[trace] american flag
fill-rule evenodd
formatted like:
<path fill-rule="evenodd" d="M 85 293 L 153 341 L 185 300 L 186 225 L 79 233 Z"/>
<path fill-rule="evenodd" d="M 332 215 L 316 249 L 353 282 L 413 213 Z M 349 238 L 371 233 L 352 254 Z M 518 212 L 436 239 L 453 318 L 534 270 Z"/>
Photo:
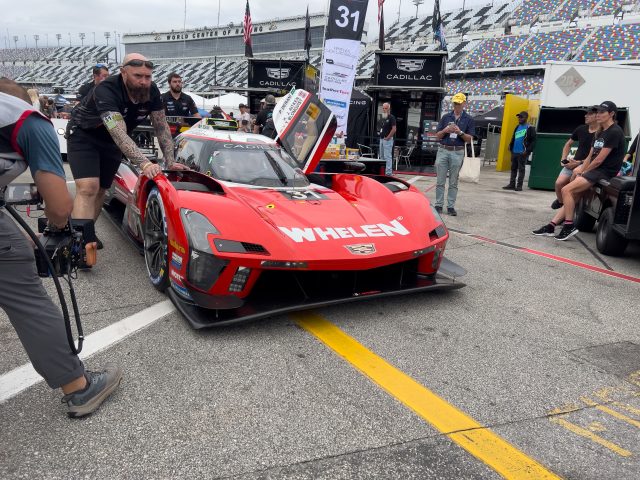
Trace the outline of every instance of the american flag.
<path fill-rule="evenodd" d="M 247 0 L 246 5 L 246 9 L 244 18 L 243 23 L 244 34 L 245 52 L 245 57 L 253 57 L 252 48 L 252 42 L 251 38 L 252 28 L 252 23 L 250 11 L 249 6 L 249 1 Z"/>
<path fill-rule="evenodd" d="M 379 23 L 382 17 L 382 12 L 383 8 L 384 0 L 378 0 L 378 21 Z"/>

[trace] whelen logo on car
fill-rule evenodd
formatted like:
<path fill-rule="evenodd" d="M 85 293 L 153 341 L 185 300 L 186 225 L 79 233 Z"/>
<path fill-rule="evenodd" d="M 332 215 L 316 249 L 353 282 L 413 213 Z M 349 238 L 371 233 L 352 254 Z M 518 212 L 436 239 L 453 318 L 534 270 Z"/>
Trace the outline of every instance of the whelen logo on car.
<path fill-rule="evenodd" d="M 394 236 L 398 235 L 403 236 L 409 235 L 410 231 L 406 228 L 396 219 L 387 224 L 380 223 L 378 224 L 362 225 L 357 227 L 333 227 L 323 228 L 319 227 L 311 228 L 300 228 L 296 227 L 292 228 L 282 227 L 277 227 L 287 236 L 297 243 L 301 243 L 305 241 L 312 242 L 318 241 L 354 238 L 379 237 Z"/>

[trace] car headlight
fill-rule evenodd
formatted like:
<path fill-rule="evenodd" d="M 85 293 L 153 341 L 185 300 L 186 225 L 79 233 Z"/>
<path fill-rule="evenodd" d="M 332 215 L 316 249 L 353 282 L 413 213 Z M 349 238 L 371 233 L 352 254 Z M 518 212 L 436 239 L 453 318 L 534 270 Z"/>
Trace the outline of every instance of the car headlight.
<path fill-rule="evenodd" d="M 194 249 L 211 254 L 213 253 L 209 240 L 209 234 L 214 234 L 219 235 L 220 233 L 215 226 L 213 226 L 205 216 L 198 212 L 193 210 L 183 208 L 180 212 L 183 225 L 186 231 L 190 246 Z"/>

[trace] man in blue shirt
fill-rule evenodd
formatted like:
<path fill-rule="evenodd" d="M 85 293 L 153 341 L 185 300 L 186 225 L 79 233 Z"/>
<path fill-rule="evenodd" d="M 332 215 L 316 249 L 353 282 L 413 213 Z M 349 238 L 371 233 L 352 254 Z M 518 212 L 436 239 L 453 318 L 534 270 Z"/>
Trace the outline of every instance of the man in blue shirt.
<path fill-rule="evenodd" d="M 535 127 L 527 125 L 528 116 L 528 112 L 522 111 L 516 115 L 519 122 L 514 131 L 509 147 L 511 154 L 511 175 L 509 184 L 502 188 L 508 190 L 522 191 L 525 173 L 525 167 L 528 159 L 535 145 L 536 137 Z"/>
<path fill-rule="evenodd" d="M 459 172 L 463 162 L 465 144 L 473 141 L 475 126 L 473 118 L 464 111 L 466 104 L 466 96 L 462 93 L 457 93 L 452 97 L 453 111 L 444 115 L 438 125 L 437 137 L 440 142 L 435 162 L 435 166 L 437 177 L 435 210 L 442 214 L 444 202 L 444 193 L 447 175 L 449 173 L 449 183 L 447 199 L 447 211 L 449 215 L 456 216 L 455 204 L 457 196 L 457 189 Z"/>

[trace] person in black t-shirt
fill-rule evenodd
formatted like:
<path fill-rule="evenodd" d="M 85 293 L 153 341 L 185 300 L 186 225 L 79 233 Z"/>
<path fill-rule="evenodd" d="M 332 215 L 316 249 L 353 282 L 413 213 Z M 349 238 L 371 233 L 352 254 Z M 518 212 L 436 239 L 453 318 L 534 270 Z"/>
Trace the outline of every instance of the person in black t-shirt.
<path fill-rule="evenodd" d="M 379 157 L 381 160 L 385 160 L 385 175 L 391 176 L 393 172 L 392 167 L 394 138 L 396 131 L 396 117 L 391 114 L 391 105 L 386 101 L 382 106 L 382 114 L 378 122 L 377 128 L 379 136 Z"/>
<path fill-rule="evenodd" d="M 277 133 L 272 117 L 274 108 L 276 103 L 275 97 L 270 94 L 265 97 L 266 106 L 258 113 L 254 127 L 253 133 L 261 134 L 276 139 Z"/>
<path fill-rule="evenodd" d="M 68 160 L 77 186 L 72 217 L 96 220 L 100 213 L 106 190 L 110 187 L 123 155 L 140 169 L 149 179 L 162 172 L 161 167 L 148 160 L 129 136 L 135 127 L 148 117 L 151 119 L 160 148 L 163 152 L 166 168 L 187 169 L 182 165 L 174 163 L 173 143 L 158 88 L 152 79 L 153 64 L 140 54 L 133 53 L 125 56 L 120 74 L 109 77 L 94 88 L 93 95 L 88 95 L 74 108 L 68 126 Z M 99 240 L 97 248 L 102 248 Z"/>
<path fill-rule="evenodd" d="M 554 236 L 555 226 L 564 219 L 564 224 L 560 233 L 554 238 L 564 241 L 578 233 L 578 229 L 573 224 L 576 201 L 599 180 L 607 180 L 618 174 L 625 154 L 625 136 L 623 130 L 615 121 L 617 110 L 617 106 L 612 101 L 606 101 L 594 107 L 597 111 L 596 116 L 600 130 L 595 136 L 591 149 L 579 173 L 575 173 L 577 177 L 562 189 L 562 197 L 564 206 L 560 208 L 550 223 L 531 233 L 537 235 Z"/>
<path fill-rule="evenodd" d="M 161 96 L 165 111 L 166 116 L 185 117 L 191 117 L 202 118 L 193 99 L 182 91 L 182 78 L 176 72 L 172 72 L 168 77 L 169 90 Z"/>
<path fill-rule="evenodd" d="M 76 94 L 76 100 L 80 101 L 97 85 L 106 79 L 109 75 L 108 65 L 101 63 L 97 63 L 92 69 L 93 79 L 86 83 L 81 86 Z"/>
<path fill-rule="evenodd" d="M 574 170 L 583 164 L 588 155 L 592 145 L 594 136 L 598 129 L 598 123 L 596 119 L 596 110 L 593 106 L 585 114 L 585 124 L 577 127 L 573 132 L 570 138 L 565 144 L 563 148 L 560 162 L 562 169 L 555 183 L 556 200 L 551 205 L 551 209 L 557 209 L 563 206 L 561 192 L 562 188 L 570 182 L 574 174 L 580 170 Z M 576 152 L 572 159 L 568 158 L 571 147 L 576 140 L 579 144 Z"/>

